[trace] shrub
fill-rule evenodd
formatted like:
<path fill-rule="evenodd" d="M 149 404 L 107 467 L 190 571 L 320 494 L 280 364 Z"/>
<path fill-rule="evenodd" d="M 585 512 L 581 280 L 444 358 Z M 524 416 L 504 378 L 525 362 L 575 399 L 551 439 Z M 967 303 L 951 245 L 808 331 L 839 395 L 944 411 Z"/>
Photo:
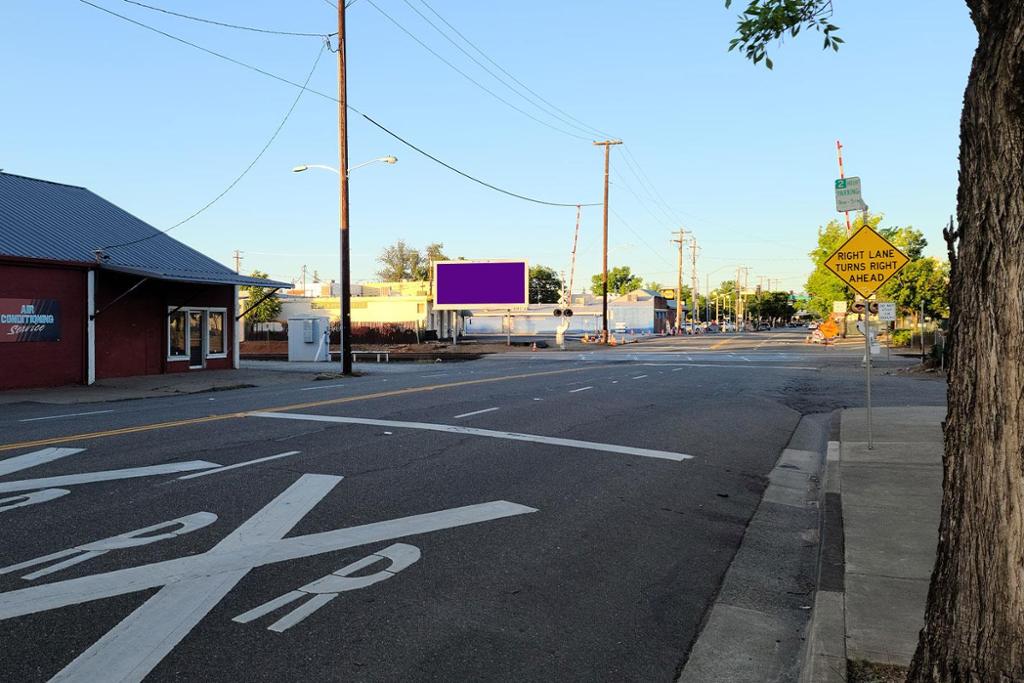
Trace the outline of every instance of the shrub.
<path fill-rule="evenodd" d="M 894 347 L 904 347 L 910 345 L 912 338 L 912 331 L 907 329 L 893 331 L 891 338 L 891 345 Z"/>

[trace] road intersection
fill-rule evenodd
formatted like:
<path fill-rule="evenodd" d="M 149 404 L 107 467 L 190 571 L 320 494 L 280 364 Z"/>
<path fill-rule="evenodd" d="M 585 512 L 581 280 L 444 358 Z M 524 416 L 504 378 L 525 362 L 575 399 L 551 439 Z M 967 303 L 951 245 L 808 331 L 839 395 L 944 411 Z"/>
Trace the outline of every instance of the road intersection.
<path fill-rule="evenodd" d="M 233 680 L 672 679 L 683 664 L 765 489 L 767 478 L 802 415 L 860 403 L 858 351 L 806 346 L 797 334 L 763 332 L 712 349 L 714 338 L 673 338 L 600 352 L 511 354 L 465 363 L 403 368 L 349 379 L 88 406 L 9 405 L 0 413 L 0 520 L 5 530 L 0 556 L 0 667 L 17 680 Z M 874 389 L 879 404 L 943 402 L 944 385 L 890 375 L 881 370 Z"/>

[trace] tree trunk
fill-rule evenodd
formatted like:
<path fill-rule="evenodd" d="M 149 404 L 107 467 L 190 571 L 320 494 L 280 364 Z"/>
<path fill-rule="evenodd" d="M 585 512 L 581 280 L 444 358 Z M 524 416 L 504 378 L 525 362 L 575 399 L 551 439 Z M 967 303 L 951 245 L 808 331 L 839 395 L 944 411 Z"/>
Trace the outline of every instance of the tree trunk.
<path fill-rule="evenodd" d="M 956 273 L 951 288 L 951 331 L 953 351 L 948 390 L 949 415 L 946 422 L 942 511 L 937 559 L 931 580 L 925 622 L 908 681 L 1024 682 L 1024 377 L 1024 102 L 1024 3 L 1019 0 L 967 0 L 980 39 L 966 90 L 961 126 L 960 175 L 958 202 L 960 241 Z"/>

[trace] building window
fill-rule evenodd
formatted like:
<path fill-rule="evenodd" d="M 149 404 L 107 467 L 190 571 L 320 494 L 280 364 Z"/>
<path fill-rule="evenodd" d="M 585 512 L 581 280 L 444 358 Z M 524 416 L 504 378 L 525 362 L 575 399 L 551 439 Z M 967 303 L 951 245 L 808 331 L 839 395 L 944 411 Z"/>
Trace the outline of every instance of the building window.
<path fill-rule="evenodd" d="M 224 329 L 224 323 L 225 313 L 222 311 L 210 311 L 208 314 L 208 337 L 207 354 L 209 357 L 218 356 L 222 356 L 226 354 Z"/>
<path fill-rule="evenodd" d="M 168 336 L 169 344 L 168 356 L 171 358 L 177 358 L 188 357 L 187 341 L 188 337 L 188 311 L 184 309 L 171 313 L 168 320 L 168 328 L 169 332 Z"/>
<path fill-rule="evenodd" d="M 227 313 L 223 308 L 211 309 L 203 307 L 176 308 L 170 307 L 168 315 L 168 360 L 191 360 L 193 365 L 198 367 L 202 362 L 204 351 L 206 358 L 227 358 L 227 342 L 226 335 Z"/>

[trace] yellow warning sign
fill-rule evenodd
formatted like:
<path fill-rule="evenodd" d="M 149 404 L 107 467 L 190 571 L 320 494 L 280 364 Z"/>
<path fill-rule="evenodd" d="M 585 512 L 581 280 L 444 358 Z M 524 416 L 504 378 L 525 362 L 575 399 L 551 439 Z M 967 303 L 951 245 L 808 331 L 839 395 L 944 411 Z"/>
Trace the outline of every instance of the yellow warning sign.
<path fill-rule="evenodd" d="M 825 261 L 825 266 L 838 277 L 845 282 L 856 292 L 866 298 L 870 296 L 901 270 L 911 260 L 905 254 L 868 226 L 863 226 L 855 233 Z"/>
<path fill-rule="evenodd" d="M 818 330 L 826 340 L 836 337 L 839 332 L 839 328 L 835 322 L 830 318 L 829 318 L 819 326 Z"/>

